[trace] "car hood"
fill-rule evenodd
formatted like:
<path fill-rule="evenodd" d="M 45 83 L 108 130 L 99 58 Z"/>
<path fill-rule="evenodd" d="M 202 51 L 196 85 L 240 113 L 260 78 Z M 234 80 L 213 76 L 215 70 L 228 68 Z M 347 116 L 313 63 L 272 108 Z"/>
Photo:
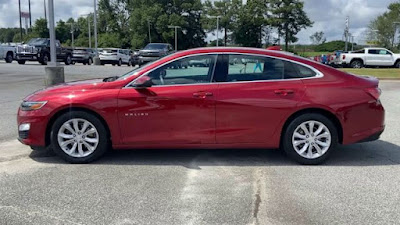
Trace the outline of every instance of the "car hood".
<path fill-rule="evenodd" d="M 70 82 L 48 87 L 37 91 L 28 96 L 23 100 L 28 100 L 32 99 L 34 97 L 39 97 L 62 93 L 69 93 L 84 92 L 88 90 L 97 89 L 104 85 L 103 80 L 101 79 L 94 79 L 90 80 L 86 80 Z"/>

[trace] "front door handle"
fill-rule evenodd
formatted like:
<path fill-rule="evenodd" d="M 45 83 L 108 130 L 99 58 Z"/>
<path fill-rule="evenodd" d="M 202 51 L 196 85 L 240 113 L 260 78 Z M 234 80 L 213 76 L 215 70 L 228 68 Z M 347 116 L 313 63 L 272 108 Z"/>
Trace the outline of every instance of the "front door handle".
<path fill-rule="evenodd" d="M 294 94 L 294 91 L 293 90 L 283 89 L 277 89 L 279 90 L 275 90 L 274 93 L 278 95 L 286 96 L 290 94 Z"/>
<path fill-rule="evenodd" d="M 193 97 L 201 98 L 205 98 L 209 96 L 213 96 L 213 93 L 209 92 L 195 92 L 194 94 L 193 92 Z"/>

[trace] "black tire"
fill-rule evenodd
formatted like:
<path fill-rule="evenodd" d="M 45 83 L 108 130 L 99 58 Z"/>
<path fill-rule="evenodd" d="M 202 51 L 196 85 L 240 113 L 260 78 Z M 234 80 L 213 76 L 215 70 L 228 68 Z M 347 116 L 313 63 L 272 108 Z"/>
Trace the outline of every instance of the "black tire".
<path fill-rule="evenodd" d="M 13 59 L 13 53 L 12 52 L 8 52 L 5 59 L 6 63 L 12 63 Z"/>
<path fill-rule="evenodd" d="M 120 58 L 117 65 L 120 66 L 122 65 L 122 60 Z"/>
<path fill-rule="evenodd" d="M 85 62 L 83 62 L 83 65 L 87 65 L 87 63 Z"/>
<path fill-rule="evenodd" d="M 80 111 L 71 111 L 73 112 L 68 112 L 64 114 L 57 118 L 52 127 L 51 136 L 51 144 L 54 152 L 59 156 L 68 162 L 73 163 L 88 163 L 93 161 L 103 156 L 108 149 L 110 145 L 109 139 L 106 128 L 102 122 L 95 116 L 89 113 L 84 112 Z M 58 142 L 58 132 L 63 124 L 69 120 L 75 118 L 84 119 L 92 123 L 98 132 L 99 138 L 99 142 L 96 148 L 90 155 L 83 157 L 74 157 L 69 155 L 62 150 Z"/>
<path fill-rule="evenodd" d="M 67 58 L 66 56 L 64 63 L 66 64 L 64 65 L 68 65 L 72 64 L 72 59 L 71 55 L 67 55 Z"/>
<path fill-rule="evenodd" d="M 363 67 L 364 66 L 362 61 L 357 59 L 358 60 L 354 60 L 350 63 L 350 67 L 352 68 L 354 68 L 358 69 Z"/>
<path fill-rule="evenodd" d="M 398 60 L 395 64 L 395 68 L 399 68 L 400 70 L 400 60 Z"/>
<path fill-rule="evenodd" d="M 24 60 L 18 60 L 18 64 L 22 65 L 26 63 L 26 61 Z"/>
<path fill-rule="evenodd" d="M 38 62 L 41 63 L 43 65 L 47 65 L 49 60 L 49 55 L 48 54 L 44 54 L 41 61 Z"/>
<path fill-rule="evenodd" d="M 132 66 L 131 65 L 131 61 L 129 60 L 127 64 L 128 67 Z"/>
<path fill-rule="evenodd" d="M 306 114 L 302 114 L 290 122 L 283 134 L 281 146 L 288 156 L 288 157 L 297 162 L 301 164 L 310 165 L 315 165 L 320 164 L 327 160 L 329 156 L 336 147 L 338 143 L 338 133 L 336 128 L 332 121 L 326 117 L 320 114 L 314 113 L 308 113 Z M 292 138 L 296 128 L 306 121 L 317 121 L 321 123 L 327 127 L 331 135 L 331 143 L 327 151 L 321 156 L 317 158 L 311 159 L 306 158 L 297 153 L 294 147 L 293 148 Z"/>
<path fill-rule="evenodd" d="M 89 58 L 87 64 L 90 65 L 94 62 L 93 61 L 92 58 Z"/>

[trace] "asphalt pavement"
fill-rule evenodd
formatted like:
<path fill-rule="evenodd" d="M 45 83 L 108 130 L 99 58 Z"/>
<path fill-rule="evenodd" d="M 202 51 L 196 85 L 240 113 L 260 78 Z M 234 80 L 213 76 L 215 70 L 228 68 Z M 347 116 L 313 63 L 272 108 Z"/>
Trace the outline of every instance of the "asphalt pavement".
<path fill-rule="evenodd" d="M 0 62 L 0 101 L 3 107 L 0 123 L 0 224 L 199 224 L 383 224 L 398 224 L 400 220 L 400 119 L 400 81 L 381 81 L 380 85 L 383 91 L 382 100 L 386 110 L 386 129 L 380 141 L 338 147 L 326 164 L 318 166 L 301 166 L 288 160 L 280 150 L 256 150 L 252 149 L 232 150 L 145 150 L 113 151 L 94 163 L 86 165 L 69 165 L 49 152 L 33 152 L 16 141 L 16 109 L 24 96 L 43 86 L 44 66 L 7 64 Z M 122 74 L 131 68 L 104 66 L 65 66 L 67 80 L 83 79 Z"/>

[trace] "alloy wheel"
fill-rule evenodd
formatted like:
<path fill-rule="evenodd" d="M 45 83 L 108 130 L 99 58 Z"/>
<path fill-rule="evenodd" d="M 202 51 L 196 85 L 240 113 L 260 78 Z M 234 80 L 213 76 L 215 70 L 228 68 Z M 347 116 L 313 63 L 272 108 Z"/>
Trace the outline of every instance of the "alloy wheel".
<path fill-rule="evenodd" d="M 93 153 L 96 149 L 99 142 L 99 134 L 95 126 L 87 120 L 79 118 L 75 118 L 65 122 L 60 128 L 57 135 L 58 144 L 64 152 L 70 156 L 74 157 L 79 158 L 85 157 Z"/>
<path fill-rule="evenodd" d="M 320 157 L 324 155 L 329 149 L 331 145 L 332 136 L 328 128 L 323 123 L 316 121 L 313 120 L 304 122 L 297 127 L 294 132 L 292 138 L 292 144 L 297 154 L 298 154 L 304 158 L 309 159 L 315 159 Z"/>

